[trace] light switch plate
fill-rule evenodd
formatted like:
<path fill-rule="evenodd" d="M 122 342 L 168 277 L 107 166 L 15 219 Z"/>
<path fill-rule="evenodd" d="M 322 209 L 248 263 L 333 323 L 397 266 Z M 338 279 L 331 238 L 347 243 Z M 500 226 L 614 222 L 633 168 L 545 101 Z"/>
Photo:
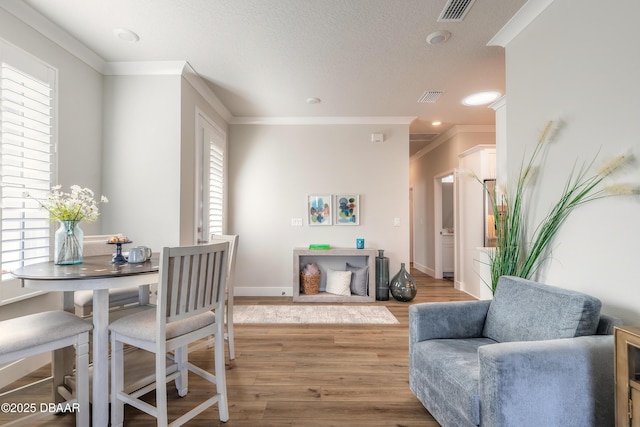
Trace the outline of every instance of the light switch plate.
<path fill-rule="evenodd" d="M 393 226 L 399 227 L 400 225 L 400 218 L 394 218 L 393 224 L 395 225 Z"/>
<path fill-rule="evenodd" d="M 301 218 L 292 218 L 291 221 L 291 225 L 294 226 L 302 226 L 303 224 L 303 219 Z"/>

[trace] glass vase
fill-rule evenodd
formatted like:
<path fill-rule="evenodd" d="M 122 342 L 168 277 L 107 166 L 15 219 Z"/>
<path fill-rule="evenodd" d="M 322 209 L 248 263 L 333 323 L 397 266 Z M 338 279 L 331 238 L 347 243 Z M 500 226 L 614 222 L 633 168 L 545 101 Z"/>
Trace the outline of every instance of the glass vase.
<path fill-rule="evenodd" d="M 390 282 L 389 287 L 392 296 L 397 300 L 403 302 L 411 301 L 417 295 L 417 289 L 415 281 L 411 275 L 406 271 L 404 263 L 401 263 L 401 270 L 394 276 Z"/>
<path fill-rule="evenodd" d="M 384 250 L 378 250 L 379 254 L 375 260 L 375 269 L 376 277 L 375 275 L 376 287 L 376 300 L 385 301 L 389 300 L 389 258 L 384 256 Z"/>
<path fill-rule="evenodd" d="M 62 265 L 79 264 L 83 262 L 83 232 L 79 225 L 80 221 L 74 220 L 60 220 L 60 226 L 55 233 L 54 258 L 55 265 Z"/>

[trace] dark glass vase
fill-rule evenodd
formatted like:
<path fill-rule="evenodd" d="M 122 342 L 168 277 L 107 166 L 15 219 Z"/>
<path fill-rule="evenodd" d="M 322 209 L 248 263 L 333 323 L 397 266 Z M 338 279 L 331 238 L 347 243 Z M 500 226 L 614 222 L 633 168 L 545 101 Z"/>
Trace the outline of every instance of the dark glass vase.
<path fill-rule="evenodd" d="M 404 263 L 401 263 L 400 271 L 393 277 L 389 285 L 389 288 L 392 296 L 397 300 L 403 302 L 411 301 L 417 295 L 417 289 L 415 281 L 411 275 L 406 271 Z"/>
<path fill-rule="evenodd" d="M 378 250 L 379 254 L 375 260 L 375 269 L 376 277 L 375 275 L 376 287 L 376 300 L 383 301 L 387 301 L 389 298 L 389 258 L 384 256 L 384 250 Z"/>

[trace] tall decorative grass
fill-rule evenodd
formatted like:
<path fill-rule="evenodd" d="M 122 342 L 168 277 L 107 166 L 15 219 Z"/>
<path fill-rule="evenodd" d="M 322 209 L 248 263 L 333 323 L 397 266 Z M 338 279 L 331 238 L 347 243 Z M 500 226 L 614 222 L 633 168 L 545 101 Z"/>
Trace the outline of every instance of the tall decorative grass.
<path fill-rule="evenodd" d="M 533 231 L 527 242 L 526 203 L 527 189 L 536 174 L 540 157 L 545 151 L 554 133 L 555 127 L 554 122 L 548 122 L 541 134 L 533 152 L 528 161 L 522 162 L 518 179 L 514 188 L 500 188 L 493 192 L 476 176 L 477 180 L 483 185 L 491 204 L 494 216 L 496 229 L 496 248 L 489 252 L 491 279 L 490 289 L 494 292 L 500 275 L 509 275 L 530 279 L 547 257 L 550 246 L 561 227 L 576 208 L 588 202 L 608 196 L 626 194 L 638 194 L 638 187 L 622 186 L 603 187 L 602 183 L 606 178 L 631 160 L 631 156 L 627 155 L 618 156 L 595 173 L 591 172 L 596 160 L 597 156 L 590 162 L 580 165 L 576 162 L 570 172 L 559 199 Z"/>

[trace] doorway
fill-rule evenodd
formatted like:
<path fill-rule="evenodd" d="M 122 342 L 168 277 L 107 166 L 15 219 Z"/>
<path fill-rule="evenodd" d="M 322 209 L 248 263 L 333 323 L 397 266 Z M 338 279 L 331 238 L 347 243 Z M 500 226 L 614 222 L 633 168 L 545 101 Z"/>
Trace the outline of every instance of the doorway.
<path fill-rule="evenodd" d="M 455 209 L 455 180 L 453 171 L 434 177 L 434 244 L 435 266 L 435 278 L 454 280 L 455 274 L 455 231 L 454 227 Z"/>

